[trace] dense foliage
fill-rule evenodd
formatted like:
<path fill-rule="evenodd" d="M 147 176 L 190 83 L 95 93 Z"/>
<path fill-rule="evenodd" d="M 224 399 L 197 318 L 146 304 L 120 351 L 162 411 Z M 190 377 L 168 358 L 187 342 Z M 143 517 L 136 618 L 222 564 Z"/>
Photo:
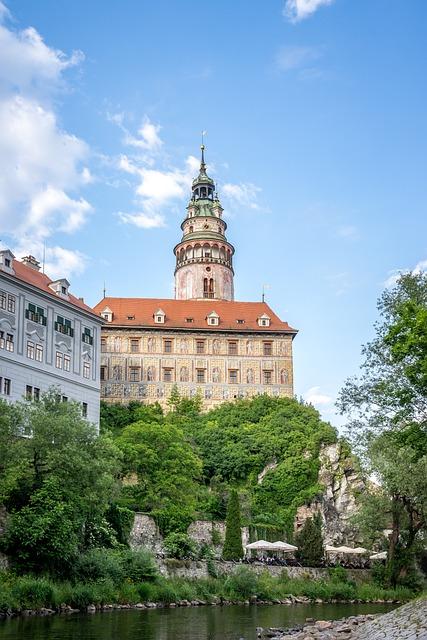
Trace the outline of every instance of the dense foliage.
<path fill-rule="evenodd" d="M 223 548 L 222 557 L 226 560 L 238 560 L 243 557 L 243 552 L 241 526 L 241 522 L 239 498 L 237 491 L 235 489 L 230 492 L 230 494 L 227 507 L 225 539 Z"/>
<path fill-rule="evenodd" d="M 59 398 L 53 390 L 39 402 L 10 405 L 0 402 L 0 499 L 9 514 L 5 534 L 2 539 L 2 547 L 13 559 L 18 568 L 38 572 L 46 568 L 59 573 L 67 571 L 81 550 L 97 545 L 110 546 L 116 543 L 115 532 L 105 517 L 110 504 L 118 494 L 118 477 L 121 456 L 119 450 L 107 436 L 98 437 L 94 428 L 83 419 L 78 404 L 60 402 Z"/>
<path fill-rule="evenodd" d="M 391 527 L 392 533 L 389 540 L 386 579 L 389 583 L 414 583 L 414 557 L 427 532 L 427 278 L 427 274 L 403 274 L 392 289 L 384 292 L 378 303 L 381 320 L 376 327 L 376 337 L 363 350 L 362 376 L 347 381 L 341 393 L 339 404 L 342 412 L 348 414 L 350 436 L 363 455 L 368 470 L 375 474 L 381 485 L 376 491 L 362 497 L 362 509 L 359 515 L 359 522 L 368 542 L 387 547 L 382 530 Z"/>
<path fill-rule="evenodd" d="M 324 557 L 324 551 L 322 531 L 320 514 L 316 514 L 313 518 L 308 518 L 306 519 L 302 528 L 298 533 L 296 537 L 296 544 L 298 547 L 298 555 L 308 566 L 315 566 L 321 562 Z"/>

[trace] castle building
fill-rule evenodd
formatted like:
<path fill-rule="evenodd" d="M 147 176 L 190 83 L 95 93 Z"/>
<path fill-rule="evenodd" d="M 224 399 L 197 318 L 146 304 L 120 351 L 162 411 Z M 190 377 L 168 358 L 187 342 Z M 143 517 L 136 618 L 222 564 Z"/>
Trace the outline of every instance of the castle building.
<path fill-rule="evenodd" d="M 7 249 L 0 251 L 0 399 L 13 402 L 27 398 L 36 400 L 51 387 L 56 387 L 63 401 L 73 400 L 80 403 L 83 416 L 98 426 L 99 421 L 100 384 L 99 359 L 102 318 L 80 299 L 72 295 L 69 290 L 70 284 L 65 278 L 54 281 L 40 271 L 40 265 L 34 257 L 30 256 L 17 261 L 11 251 Z"/>
<path fill-rule="evenodd" d="M 216 193 L 214 182 L 207 174 L 203 146 L 199 176 L 194 179 L 186 216 L 181 225 L 183 236 L 174 249 L 176 261 L 175 274 L 175 299 L 121 298 L 105 297 L 94 307 L 104 320 L 101 341 L 101 398 L 109 402 L 128 402 L 135 399 L 149 403 L 158 402 L 165 407 L 172 388 L 176 384 L 181 394 L 192 397 L 200 392 L 206 410 L 232 398 L 249 397 L 263 393 L 278 396 L 293 396 L 293 380 L 292 341 L 297 331 L 281 320 L 265 302 L 239 302 L 234 300 L 233 246 L 226 237 L 227 224 L 222 218 L 223 209 Z"/>

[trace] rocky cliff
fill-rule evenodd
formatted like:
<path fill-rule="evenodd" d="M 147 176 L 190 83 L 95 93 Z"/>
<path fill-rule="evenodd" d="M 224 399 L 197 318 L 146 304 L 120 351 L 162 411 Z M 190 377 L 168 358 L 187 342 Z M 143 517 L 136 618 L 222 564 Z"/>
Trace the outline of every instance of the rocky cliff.
<path fill-rule="evenodd" d="M 352 522 L 352 518 L 357 510 L 356 496 L 365 489 L 366 485 L 354 460 L 348 453 L 345 446 L 339 443 L 322 447 L 320 454 L 320 467 L 318 481 L 324 487 L 321 495 L 309 505 L 303 505 L 298 509 L 295 520 L 295 531 L 299 530 L 307 518 L 320 513 L 322 520 L 325 544 L 330 544 L 334 546 L 345 544 L 352 545 L 358 543 L 358 534 Z"/>

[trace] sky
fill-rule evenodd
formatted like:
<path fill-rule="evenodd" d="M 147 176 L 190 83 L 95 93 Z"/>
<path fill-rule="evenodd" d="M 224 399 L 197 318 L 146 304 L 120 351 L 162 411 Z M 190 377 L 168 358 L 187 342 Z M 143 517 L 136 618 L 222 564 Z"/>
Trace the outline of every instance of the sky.
<path fill-rule="evenodd" d="M 237 300 L 260 301 L 263 285 L 271 308 L 300 332 L 294 340 L 295 390 L 336 426 L 344 423 L 335 413 L 334 402 L 345 379 L 357 373 L 361 360 L 361 346 L 372 338 L 377 315 L 376 302 L 384 287 L 392 286 L 399 270 L 427 270 L 426 104 L 427 100 L 427 3 L 423 0 L 221 0 L 209 3 L 192 0 L 138 0 L 104 1 L 10 0 L 0 4 L 0 241 L 19 257 L 31 253 L 41 260 L 44 253 L 48 275 L 69 278 L 72 291 L 94 306 L 102 297 L 104 281 L 108 296 L 173 298 L 174 245 L 179 241 L 181 223 L 199 161 L 201 131 L 205 131 L 207 171 L 216 181 L 228 225 L 228 237 L 235 247 L 235 288 Z"/>

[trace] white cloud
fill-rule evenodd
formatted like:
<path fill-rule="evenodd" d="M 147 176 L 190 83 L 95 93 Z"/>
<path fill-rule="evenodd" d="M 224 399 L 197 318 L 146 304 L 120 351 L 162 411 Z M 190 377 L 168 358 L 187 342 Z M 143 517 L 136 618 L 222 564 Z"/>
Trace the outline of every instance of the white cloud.
<path fill-rule="evenodd" d="M 142 212 L 130 214 L 128 213 L 119 212 L 118 214 L 121 219 L 124 223 L 128 223 L 133 224 L 138 227 L 146 229 L 157 228 L 166 226 L 164 217 L 159 214 L 150 214 Z"/>
<path fill-rule="evenodd" d="M 331 404 L 333 401 L 332 397 L 321 392 L 320 386 L 315 386 L 308 389 L 303 395 L 304 400 L 308 403 L 312 404 L 314 406 L 323 406 Z"/>
<path fill-rule="evenodd" d="M 297 69 L 305 68 L 319 58 L 321 55 L 318 50 L 311 47 L 299 46 L 288 46 L 281 48 L 276 58 L 276 62 L 277 68 L 281 71 L 286 72 Z"/>
<path fill-rule="evenodd" d="M 148 151 L 152 153 L 159 150 L 163 143 L 160 137 L 159 138 L 160 125 L 154 125 L 146 115 L 137 133 L 137 136 L 133 136 L 128 133 L 125 139 L 125 144 Z"/>
<path fill-rule="evenodd" d="M 422 273 L 427 272 L 427 260 L 422 260 L 415 265 L 413 269 L 396 269 L 389 271 L 387 279 L 383 283 L 385 288 L 392 288 L 397 282 L 400 276 L 405 273 L 409 273 L 418 274 Z"/>
<path fill-rule="evenodd" d="M 91 173 L 86 164 L 91 153 L 86 143 L 60 127 L 52 98 L 64 85 L 63 72 L 82 61 L 83 53 L 75 52 L 69 56 L 46 45 L 38 32 L 32 27 L 22 30 L 9 29 L 4 22 L 10 15 L 4 5 L 0 4 L 0 232 L 10 238 L 8 242 L 24 253 L 33 252 L 40 260 L 45 240 L 58 232 L 71 233 L 81 228 L 93 208 L 84 198 L 75 195 L 80 188 L 92 181 Z M 58 246 L 46 247 L 47 264 L 56 274 L 61 262 L 62 274 L 78 273 L 87 262 L 80 253 Z"/>
<path fill-rule="evenodd" d="M 221 193 L 233 203 L 243 207 L 246 207 L 255 210 L 259 210 L 260 207 L 257 201 L 258 193 L 262 190 L 252 183 L 241 183 L 237 184 L 227 183 L 221 186 Z"/>
<path fill-rule="evenodd" d="M 283 12 L 286 18 L 295 23 L 308 17 L 317 11 L 320 7 L 332 4 L 333 0 L 286 0 Z"/>

